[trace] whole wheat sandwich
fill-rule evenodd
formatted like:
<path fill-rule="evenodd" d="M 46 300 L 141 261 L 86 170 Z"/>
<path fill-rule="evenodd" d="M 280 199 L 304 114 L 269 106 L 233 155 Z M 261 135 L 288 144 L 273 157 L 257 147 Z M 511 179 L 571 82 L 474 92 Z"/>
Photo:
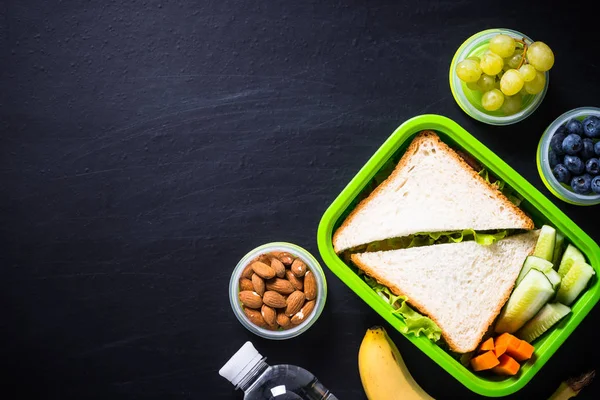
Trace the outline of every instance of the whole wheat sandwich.
<path fill-rule="evenodd" d="M 356 266 L 398 295 L 406 296 L 410 305 L 434 321 L 442 331 L 442 336 L 451 350 L 460 353 L 465 353 L 476 349 L 482 338 L 501 310 L 511 293 L 524 261 L 534 250 L 539 234 L 538 230 L 511 236 L 487 246 L 480 245 L 473 241 L 465 241 L 458 243 L 448 243 L 394 250 L 351 254 L 351 260 Z"/>
<path fill-rule="evenodd" d="M 533 229 L 534 225 L 531 219 L 512 203 L 498 190 L 490 185 L 453 150 L 440 140 L 433 131 L 423 131 L 416 136 L 390 176 L 356 207 L 334 234 L 333 239 L 334 250 L 339 253 L 357 246 L 381 240 L 423 233 L 454 231 L 468 229 L 478 230 Z"/>

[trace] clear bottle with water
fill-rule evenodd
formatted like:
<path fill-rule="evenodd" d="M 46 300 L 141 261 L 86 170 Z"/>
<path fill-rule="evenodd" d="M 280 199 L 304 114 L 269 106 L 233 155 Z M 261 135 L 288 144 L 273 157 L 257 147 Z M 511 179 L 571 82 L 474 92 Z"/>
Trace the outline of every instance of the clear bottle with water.
<path fill-rule="evenodd" d="M 266 359 L 255 349 L 251 342 L 246 342 L 219 371 L 220 375 L 227 379 L 234 385 L 245 392 L 244 399 L 249 400 L 338 400 L 328 389 L 323 386 L 313 374 L 300 367 L 288 364 L 271 366 L 266 363 Z"/>

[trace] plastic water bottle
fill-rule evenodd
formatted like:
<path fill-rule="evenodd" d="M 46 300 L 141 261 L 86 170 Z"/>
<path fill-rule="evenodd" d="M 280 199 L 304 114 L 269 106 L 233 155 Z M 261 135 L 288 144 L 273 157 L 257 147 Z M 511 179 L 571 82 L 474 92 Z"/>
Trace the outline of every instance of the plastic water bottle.
<path fill-rule="evenodd" d="M 220 375 L 227 379 L 234 385 L 245 392 L 244 400 L 338 400 L 330 391 L 321 384 L 313 374 L 300 367 L 288 364 L 271 366 L 265 362 L 266 358 L 259 354 L 250 341 L 246 342 L 219 371 Z"/>

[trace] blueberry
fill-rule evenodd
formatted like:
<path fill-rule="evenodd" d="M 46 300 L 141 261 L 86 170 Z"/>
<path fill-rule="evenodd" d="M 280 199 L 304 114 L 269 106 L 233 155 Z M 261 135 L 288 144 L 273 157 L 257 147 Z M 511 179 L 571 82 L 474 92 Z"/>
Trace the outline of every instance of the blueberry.
<path fill-rule="evenodd" d="M 597 175 L 600 171 L 600 161 L 596 158 L 591 158 L 586 162 L 585 167 L 587 172 L 592 175 Z"/>
<path fill-rule="evenodd" d="M 582 141 L 583 144 L 582 149 L 580 154 L 583 159 L 587 160 L 595 156 L 594 145 L 593 141 L 589 138 L 584 138 Z"/>
<path fill-rule="evenodd" d="M 581 122 L 576 119 L 572 119 L 568 121 L 567 122 L 565 126 L 565 127 L 568 134 L 574 134 L 581 135 L 583 132 L 583 126 Z"/>
<path fill-rule="evenodd" d="M 593 115 L 587 117 L 582 121 L 583 129 L 583 134 L 588 137 L 592 138 L 596 138 L 600 137 L 600 117 Z"/>
<path fill-rule="evenodd" d="M 600 194 L 600 176 L 597 176 L 593 178 L 591 182 L 591 190 L 595 193 Z"/>
<path fill-rule="evenodd" d="M 553 172 L 554 175 L 558 181 L 563 183 L 568 184 L 571 179 L 571 177 L 570 173 L 566 167 L 562 164 L 558 164 L 554 167 Z"/>
<path fill-rule="evenodd" d="M 600 141 L 598 142 L 596 142 L 594 146 L 594 150 L 596 155 L 600 157 Z"/>
<path fill-rule="evenodd" d="M 581 194 L 586 194 L 590 191 L 591 185 L 591 176 L 587 174 L 582 175 L 574 177 L 571 181 L 571 186 L 574 192 Z"/>
<path fill-rule="evenodd" d="M 550 150 L 548 156 L 550 167 L 553 168 L 558 164 L 559 164 L 560 160 L 559 158 L 554 151 Z"/>
<path fill-rule="evenodd" d="M 583 145 L 582 139 L 579 135 L 575 134 L 570 134 L 562 141 L 562 148 L 565 153 L 570 155 L 574 155 L 578 153 L 582 149 Z"/>
<path fill-rule="evenodd" d="M 560 155 L 564 154 L 563 150 L 562 149 L 562 144 L 567 135 L 566 131 L 564 127 L 565 126 L 560 126 L 554 133 L 551 139 L 550 140 L 550 146 L 553 151 L 558 155 Z"/>
<path fill-rule="evenodd" d="M 567 169 L 574 175 L 578 175 L 582 173 L 583 173 L 585 167 L 583 162 L 579 157 L 570 155 L 566 155 L 564 158 L 564 164 Z"/>

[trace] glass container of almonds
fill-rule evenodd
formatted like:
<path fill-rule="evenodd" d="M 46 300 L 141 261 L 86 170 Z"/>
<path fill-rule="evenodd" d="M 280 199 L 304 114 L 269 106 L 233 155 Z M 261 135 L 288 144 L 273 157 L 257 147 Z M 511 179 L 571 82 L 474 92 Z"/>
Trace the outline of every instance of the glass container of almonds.
<path fill-rule="evenodd" d="M 294 244 L 283 242 L 274 242 L 257 247 L 242 258 L 234 269 L 230 282 L 229 295 L 232 308 L 237 318 L 247 329 L 261 337 L 279 340 L 292 338 L 306 331 L 318 318 L 324 308 L 327 291 L 325 275 L 318 261 L 306 250 Z"/>

